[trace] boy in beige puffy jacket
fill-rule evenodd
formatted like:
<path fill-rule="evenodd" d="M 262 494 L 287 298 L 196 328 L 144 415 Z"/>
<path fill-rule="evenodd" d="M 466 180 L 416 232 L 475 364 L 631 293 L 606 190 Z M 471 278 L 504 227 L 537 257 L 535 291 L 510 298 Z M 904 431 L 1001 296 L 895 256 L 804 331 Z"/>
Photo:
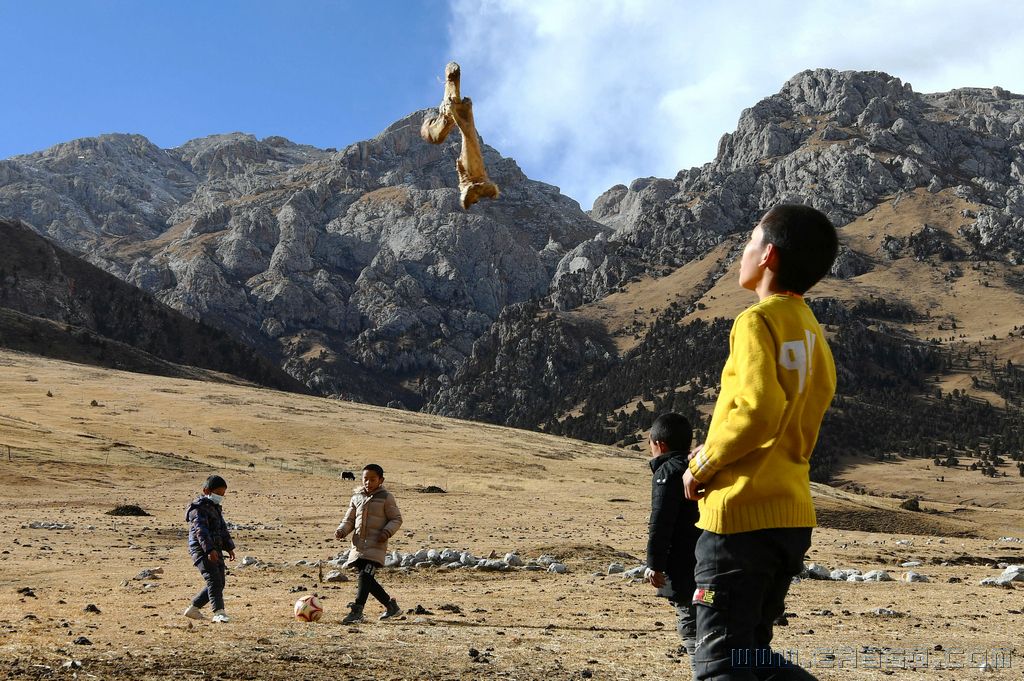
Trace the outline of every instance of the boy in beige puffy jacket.
<path fill-rule="evenodd" d="M 375 578 L 376 571 L 383 565 L 387 552 L 388 541 L 402 524 L 402 517 L 394 496 L 383 488 L 384 474 L 382 467 L 376 464 L 369 464 L 362 469 L 362 485 L 356 489 L 350 501 L 346 515 L 334 534 L 340 540 L 352 533 L 352 548 L 345 566 L 357 569 L 359 574 L 356 598 L 342 623 L 351 624 L 364 621 L 363 610 L 370 593 L 385 607 L 385 612 L 379 619 L 386 620 L 400 613 L 400 609 L 395 599 L 389 596 Z"/>

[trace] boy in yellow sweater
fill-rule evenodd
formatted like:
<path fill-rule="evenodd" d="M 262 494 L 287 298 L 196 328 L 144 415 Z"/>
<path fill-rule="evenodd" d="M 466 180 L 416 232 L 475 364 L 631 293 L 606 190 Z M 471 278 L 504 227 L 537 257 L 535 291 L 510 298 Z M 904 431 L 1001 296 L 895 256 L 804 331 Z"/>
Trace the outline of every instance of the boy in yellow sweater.
<path fill-rule="evenodd" d="M 803 205 L 779 205 L 768 211 L 754 229 L 741 257 L 739 285 L 757 294 L 759 301 L 737 316 L 730 335 L 730 354 L 723 370 L 720 391 L 704 445 L 694 450 L 683 478 L 685 497 L 699 501 L 701 535 L 697 543 L 694 603 L 697 613 L 697 643 L 693 661 L 696 679 L 734 680 L 815 678 L 770 649 L 773 623 L 784 611 L 784 602 L 792 577 L 800 572 L 816 521 L 809 485 L 809 463 L 823 416 L 835 393 L 836 368 L 821 328 L 802 295 L 830 271 L 839 245 L 834 227 L 823 213 Z"/>

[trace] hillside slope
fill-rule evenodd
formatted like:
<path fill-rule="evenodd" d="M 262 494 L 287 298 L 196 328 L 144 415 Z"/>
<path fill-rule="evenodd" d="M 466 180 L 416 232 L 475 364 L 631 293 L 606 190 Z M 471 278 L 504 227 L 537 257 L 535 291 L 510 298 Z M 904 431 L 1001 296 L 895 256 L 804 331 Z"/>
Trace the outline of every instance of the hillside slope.
<path fill-rule="evenodd" d="M 192 320 L 132 286 L 53 245 L 21 223 L 0 219 L 0 310 L 0 346 L 56 358 L 165 375 L 197 376 L 220 372 L 278 389 L 305 392 L 305 388 L 268 360 L 222 331 Z"/>
<path fill-rule="evenodd" d="M 825 480 L 841 455 L 858 453 L 878 458 L 900 453 L 928 456 L 1009 454 L 1024 459 L 1024 376 L 1019 366 L 1024 353 L 1024 97 L 997 88 L 922 95 L 888 74 L 815 70 L 796 75 L 777 93 L 744 112 L 736 131 L 723 137 L 716 160 L 668 179 L 646 178 L 612 188 L 596 201 L 590 215 L 615 231 L 582 243 L 561 260 L 548 298 L 530 308 L 506 311 L 498 342 L 479 342 L 471 358 L 428 407 L 433 412 L 536 428 L 602 442 L 630 443 L 650 424 L 651 412 L 676 407 L 705 425 L 725 355 L 729 321 L 754 300 L 738 286 L 736 256 L 760 215 L 776 202 L 806 202 L 826 212 L 839 228 L 842 250 L 831 275 L 812 291 L 812 303 L 828 330 L 839 364 L 839 395 L 820 442 L 815 475 Z M 568 329 L 587 329 L 586 343 L 615 350 L 586 360 L 586 370 L 546 360 L 544 348 Z M 558 390 L 540 391 L 530 412 L 512 408 L 506 396 L 529 392 L 526 365 L 555 367 L 543 379 Z"/>

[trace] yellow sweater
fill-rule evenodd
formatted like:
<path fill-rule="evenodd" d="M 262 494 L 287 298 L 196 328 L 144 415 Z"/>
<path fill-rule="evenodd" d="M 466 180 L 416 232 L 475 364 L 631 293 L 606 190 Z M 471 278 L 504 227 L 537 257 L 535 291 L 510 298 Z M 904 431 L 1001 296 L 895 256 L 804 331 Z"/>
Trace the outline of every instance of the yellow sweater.
<path fill-rule="evenodd" d="M 819 324 L 802 297 L 775 294 L 748 308 L 736 318 L 730 336 L 730 353 L 722 374 L 720 391 L 703 451 L 690 461 L 689 469 L 706 491 L 699 503 L 700 515 L 698 526 L 721 535 L 764 529 L 815 526 L 816 521 L 809 483 L 809 460 L 816 442 L 822 418 L 834 395 L 836 383 L 835 364 Z"/>

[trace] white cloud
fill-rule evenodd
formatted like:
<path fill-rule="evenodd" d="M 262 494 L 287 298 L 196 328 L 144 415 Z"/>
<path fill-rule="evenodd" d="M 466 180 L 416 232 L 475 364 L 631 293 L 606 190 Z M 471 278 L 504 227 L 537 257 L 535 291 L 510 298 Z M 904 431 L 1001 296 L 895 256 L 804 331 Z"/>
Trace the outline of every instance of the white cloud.
<path fill-rule="evenodd" d="M 712 161 L 721 134 L 734 130 L 741 110 L 778 91 L 786 80 L 806 68 L 881 70 L 911 83 L 919 93 L 997 85 L 1024 94 L 1024 2 L 872 1 L 853 3 L 826 1 L 707 2 L 664 0 L 453 0 L 449 54 L 463 66 L 463 90 L 474 99 L 478 127 L 487 142 L 518 161 L 529 176 L 555 184 L 588 209 L 594 198 L 610 186 L 644 176 L 673 177 L 678 170 Z"/>

